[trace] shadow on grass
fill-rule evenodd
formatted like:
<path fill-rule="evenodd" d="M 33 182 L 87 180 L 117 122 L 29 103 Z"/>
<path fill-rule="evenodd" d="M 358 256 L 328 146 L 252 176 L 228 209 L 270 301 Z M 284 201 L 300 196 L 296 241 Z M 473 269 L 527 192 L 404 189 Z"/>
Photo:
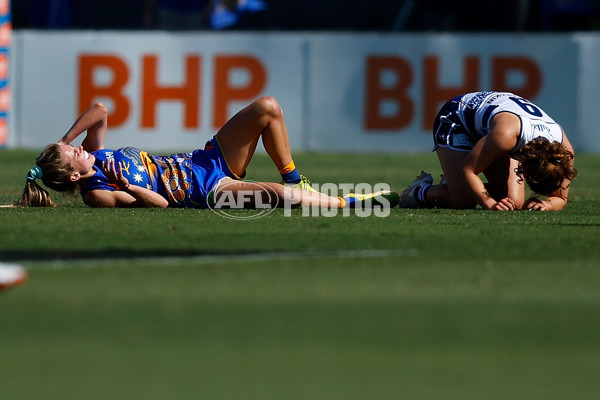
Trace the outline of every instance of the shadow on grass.
<path fill-rule="evenodd" d="M 38 250 L 34 251 L 22 250 L 5 250 L 0 253 L 0 261 L 10 261 L 14 262 L 33 261 L 88 260 L 94 260 L 101 259 L 105 260 L 116 259 L 160 258 L 181 257 L 224 256 L 235 256 L 260 254 L 260 252 L 240 251 L 227 251 L 164 249 L 100 249 L 96 250 Z"/>

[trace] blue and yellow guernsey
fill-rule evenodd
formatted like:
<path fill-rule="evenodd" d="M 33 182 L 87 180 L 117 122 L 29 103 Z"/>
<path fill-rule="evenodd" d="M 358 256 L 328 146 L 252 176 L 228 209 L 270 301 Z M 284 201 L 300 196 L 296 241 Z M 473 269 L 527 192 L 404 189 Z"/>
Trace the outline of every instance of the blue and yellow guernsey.
<path fill-rule="evenodd" d="M 208 168 L 202 166 L 207 160 L 203 150 L 197 150 L 192 153 L 181 153 L 168 156 L 159 156 L 151 155 L 134 147 L 124 147 L 116 150 L 102 149 L 91 153 L 96 157 L 95 165 L 96 173 L 85 184 L 81 190 L 82 197 L 92 190 L 118 190 L 117 186 L 110 183 L 103 172 L 102 163 L 111 159 L 115 159 L 115 165 L 121 166 L 124 176 L 133 184 L 152 190 L 167 199 L 170 207 L 183 207 L 206 208 L 206 197 L 219 180 L 227 175 L 215 165 L 207 165 Z"/>

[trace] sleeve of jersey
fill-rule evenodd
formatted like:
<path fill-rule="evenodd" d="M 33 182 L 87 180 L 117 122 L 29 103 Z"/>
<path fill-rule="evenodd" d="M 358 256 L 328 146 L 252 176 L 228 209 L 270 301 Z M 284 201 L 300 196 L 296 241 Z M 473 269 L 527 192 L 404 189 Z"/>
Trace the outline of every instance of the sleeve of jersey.
<path fill-rule="evenodd" d="M 84 196 L 89 192 L 95 190 L 102 190 L 113 191 L 117 190 L 116 185 L 108 183 L 108 180 L 101 174 L 97 174 L 88 180 L 88 182 L 81 188 L 81 195 Z"/>
<path fill-rule="evenodd" d="M 91 191 L 96 190 L 101 190 L 114 191 L 119 189 L 114 184 L 110 184 L 107 179 L 105 175 L 101 172 L 101 167 L 102 163 L 106 158 L 104 153 L 103 154 L 102 150 L 91 153 L 96 156 L 95 166 L 97 171 L 81 188 L 80 193 L 82 197 Z"/>

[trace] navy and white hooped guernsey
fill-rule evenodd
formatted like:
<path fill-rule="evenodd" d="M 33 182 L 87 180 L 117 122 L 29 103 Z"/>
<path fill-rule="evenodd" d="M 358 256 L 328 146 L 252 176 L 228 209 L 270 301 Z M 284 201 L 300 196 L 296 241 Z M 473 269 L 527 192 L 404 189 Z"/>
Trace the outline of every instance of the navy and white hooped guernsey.
<path fill-rule="evenodd" d="M 488 133 L 490 122 L 495 115 L 501 112 L 509 112 L 518 116 L 521 121 L 521 130 L 517 144 L 512 151 L 516 151 L 532 140 L 539 138 L 562 143 L 563 139 L 563 129 L 554 120 L 539 107 L 528 100 L 509 92 L 500 92 L 489 91 L 469 93 L 452 99 L 454 113 L 460 118 L 462 125 L 474 142 L 480 139 Z"/>

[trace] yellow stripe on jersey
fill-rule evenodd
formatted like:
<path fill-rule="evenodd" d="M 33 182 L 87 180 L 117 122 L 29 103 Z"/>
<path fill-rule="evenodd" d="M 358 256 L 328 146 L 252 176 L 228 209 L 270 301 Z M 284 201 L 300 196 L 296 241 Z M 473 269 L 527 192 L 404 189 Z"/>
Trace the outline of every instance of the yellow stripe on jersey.
<path fill-rule="evenodd" d="M 151 183 L 155 183 L 158 174 L 156 165 L 154 163 L 147 152 L 141 151 L 140 152 L 140 157 L 142 162 L 148 173 L 149 179 L 153 182 Z"/>

